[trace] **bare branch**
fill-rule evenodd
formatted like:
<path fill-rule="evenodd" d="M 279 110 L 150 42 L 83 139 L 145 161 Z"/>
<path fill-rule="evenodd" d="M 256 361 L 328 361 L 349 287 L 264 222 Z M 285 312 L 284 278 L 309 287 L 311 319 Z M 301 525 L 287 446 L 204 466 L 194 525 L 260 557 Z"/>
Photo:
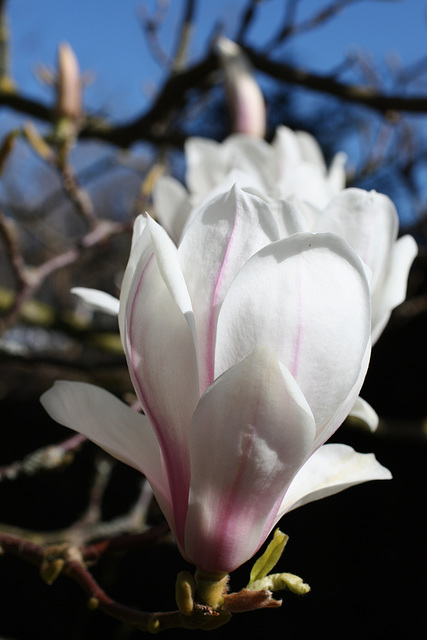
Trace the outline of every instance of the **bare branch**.
<path fill-rule="evenodd" d="M 337 0 L 333 2 L 327 7 L 322 8 L 320 11 L 309 18 L 299 23 L 295 22 L 296 11 L 299 0 L 288 0 L 284 23 L 281 30 L 267 46 L 267 50 L 271 50 L 271 48 L 283 43 L 287 39 L 291 36 L 299 35 L 299 34 L 313 30 L 333 18 L 348 6 L 362 0 Z"/>

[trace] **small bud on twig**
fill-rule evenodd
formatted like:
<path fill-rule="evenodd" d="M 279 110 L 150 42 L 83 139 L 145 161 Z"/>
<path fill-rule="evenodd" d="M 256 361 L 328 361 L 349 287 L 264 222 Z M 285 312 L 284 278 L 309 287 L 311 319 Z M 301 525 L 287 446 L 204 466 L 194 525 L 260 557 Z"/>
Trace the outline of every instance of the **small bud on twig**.
<path fill-rule="evenodd" d="M 263 95 L 254 77 L 250 63 L 243 51 L 237 44 L 230 40 L 222 37 L 217 44 L 221 62 L 224 70 L 226 91 L 234 133 L 239 133 L 264 138 L 266 130 L 266 109 Z"/>

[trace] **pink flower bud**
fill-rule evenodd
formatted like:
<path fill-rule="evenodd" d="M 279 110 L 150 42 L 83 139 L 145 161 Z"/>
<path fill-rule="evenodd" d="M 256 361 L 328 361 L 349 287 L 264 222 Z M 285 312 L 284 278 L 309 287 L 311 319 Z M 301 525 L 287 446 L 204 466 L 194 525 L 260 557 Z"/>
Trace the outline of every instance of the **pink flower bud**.
<path fill-rule="evenodd" d="M 224 70 L 226 91 L 233 129 L 233 133 L 239 133 L 264 138 L 266 129 L 266 111 L 264 98 L 257 82 L 255 81 L 250 63 L 240 47 L 232 41 L 225 38 L 220 38 L 217 44 L 221 62 Z"/>
<path fill-rule="evenodd" d="M 58 53 L 58 72 L 57 95 L 56 113 L 58 118 L 68 118 L 76 122 L 80 118 L 82 111 L 82 83 L 78 63 L 75 55 L 71 47 L 67 43 L 63 43 L 59 46 Z"/>

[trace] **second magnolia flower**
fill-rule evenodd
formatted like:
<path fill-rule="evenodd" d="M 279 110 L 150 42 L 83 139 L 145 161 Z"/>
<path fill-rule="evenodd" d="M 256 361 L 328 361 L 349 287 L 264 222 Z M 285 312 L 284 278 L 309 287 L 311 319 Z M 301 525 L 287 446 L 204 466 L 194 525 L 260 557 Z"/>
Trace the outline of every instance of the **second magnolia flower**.
<path fill-rule="evenodd" d="M 266 202 L 235 187 L 202 207 L 177 248 L 163 229 L 149 217 L 136 220 L 131 253 L 122 286 L 119 315 L 120 330 L 132 381 L 146 416 L 137 415 L 108 393 L 94 387 L 62 382 L 42 397 L 43 404 L 55 419 L 85 434 L 121 460 L 141 470 L 147 476 L 184 557 L 206 571 L 230 572 L 251 557 L 258 549 L 282 514 L 298 503 L 304 503 L 366 479 L 390 477 L 390 473 L 370 458 L 366 466 L 357 459 L 355 471 L 339 471 L 352 450 L 341 445 L 322 445 L 342 423 L 355 402 L 365 376 L 370 353 L 370 291 L 362 262 L 346 241 L 332 233 L 298 233 L 282 240 L 275 217 Z M 339 480 L 334 483 L 329 476 L 337 463 Z"/>

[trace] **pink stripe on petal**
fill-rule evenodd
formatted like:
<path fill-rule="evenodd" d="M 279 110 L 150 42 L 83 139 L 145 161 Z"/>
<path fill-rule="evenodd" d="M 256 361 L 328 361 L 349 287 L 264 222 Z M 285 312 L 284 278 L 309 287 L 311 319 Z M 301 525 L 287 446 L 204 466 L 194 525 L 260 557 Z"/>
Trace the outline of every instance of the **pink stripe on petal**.
<path fill-rule="evenodd" d="M 191 333 L 184 317 L 171 297 L 169 292 L 159 273 L 153 252 L 135 278 L 128 298 L 127 323 L 125 335 L 125 342 L 130 374 L 136 392 L 156 434 L 163 456 L 169 482 L 175 518 L 175 533 L 181 544 L 188 505 L 188 493 L 190 480 L 188 443 L 186 439 L 186 425 L 189 421 L 191 408 L 182 400 L 180 408 L 176 408 L 176 399 L 180 394 L 180 383 L 172 373 L 180 365 L 181 359 L 180 344 L 186 336 L 192 342 Z M 177 351 L 173 352 L 168 348 L 176 330 Z M 184 326 L 185 336 L 179 333 Z M 187 396 L 191 399 L 193 388 Z"/>
<path fill-rule="evenodd" d="M 218 271 L 213 290 L 210 305 L 210 311 L 207 321 L 208 325 L 208 329 L 206 337 L 206 361 L 207 365 L 205 369 L 207 376 L 201 389 L 201 395 L 205 390 L 214 380 L 215 352 L 217 318 L 219 309 L 218 308 L 223 296 L 224 283 L 227 279 L 226 271 L 233 243 L 233 239 L 237 226 L 237 214 L 240 208 L 236 207 L 236 214 L 234 218 L 233 225 L 228 237 L 228 240 L 220 267 Z"/>

